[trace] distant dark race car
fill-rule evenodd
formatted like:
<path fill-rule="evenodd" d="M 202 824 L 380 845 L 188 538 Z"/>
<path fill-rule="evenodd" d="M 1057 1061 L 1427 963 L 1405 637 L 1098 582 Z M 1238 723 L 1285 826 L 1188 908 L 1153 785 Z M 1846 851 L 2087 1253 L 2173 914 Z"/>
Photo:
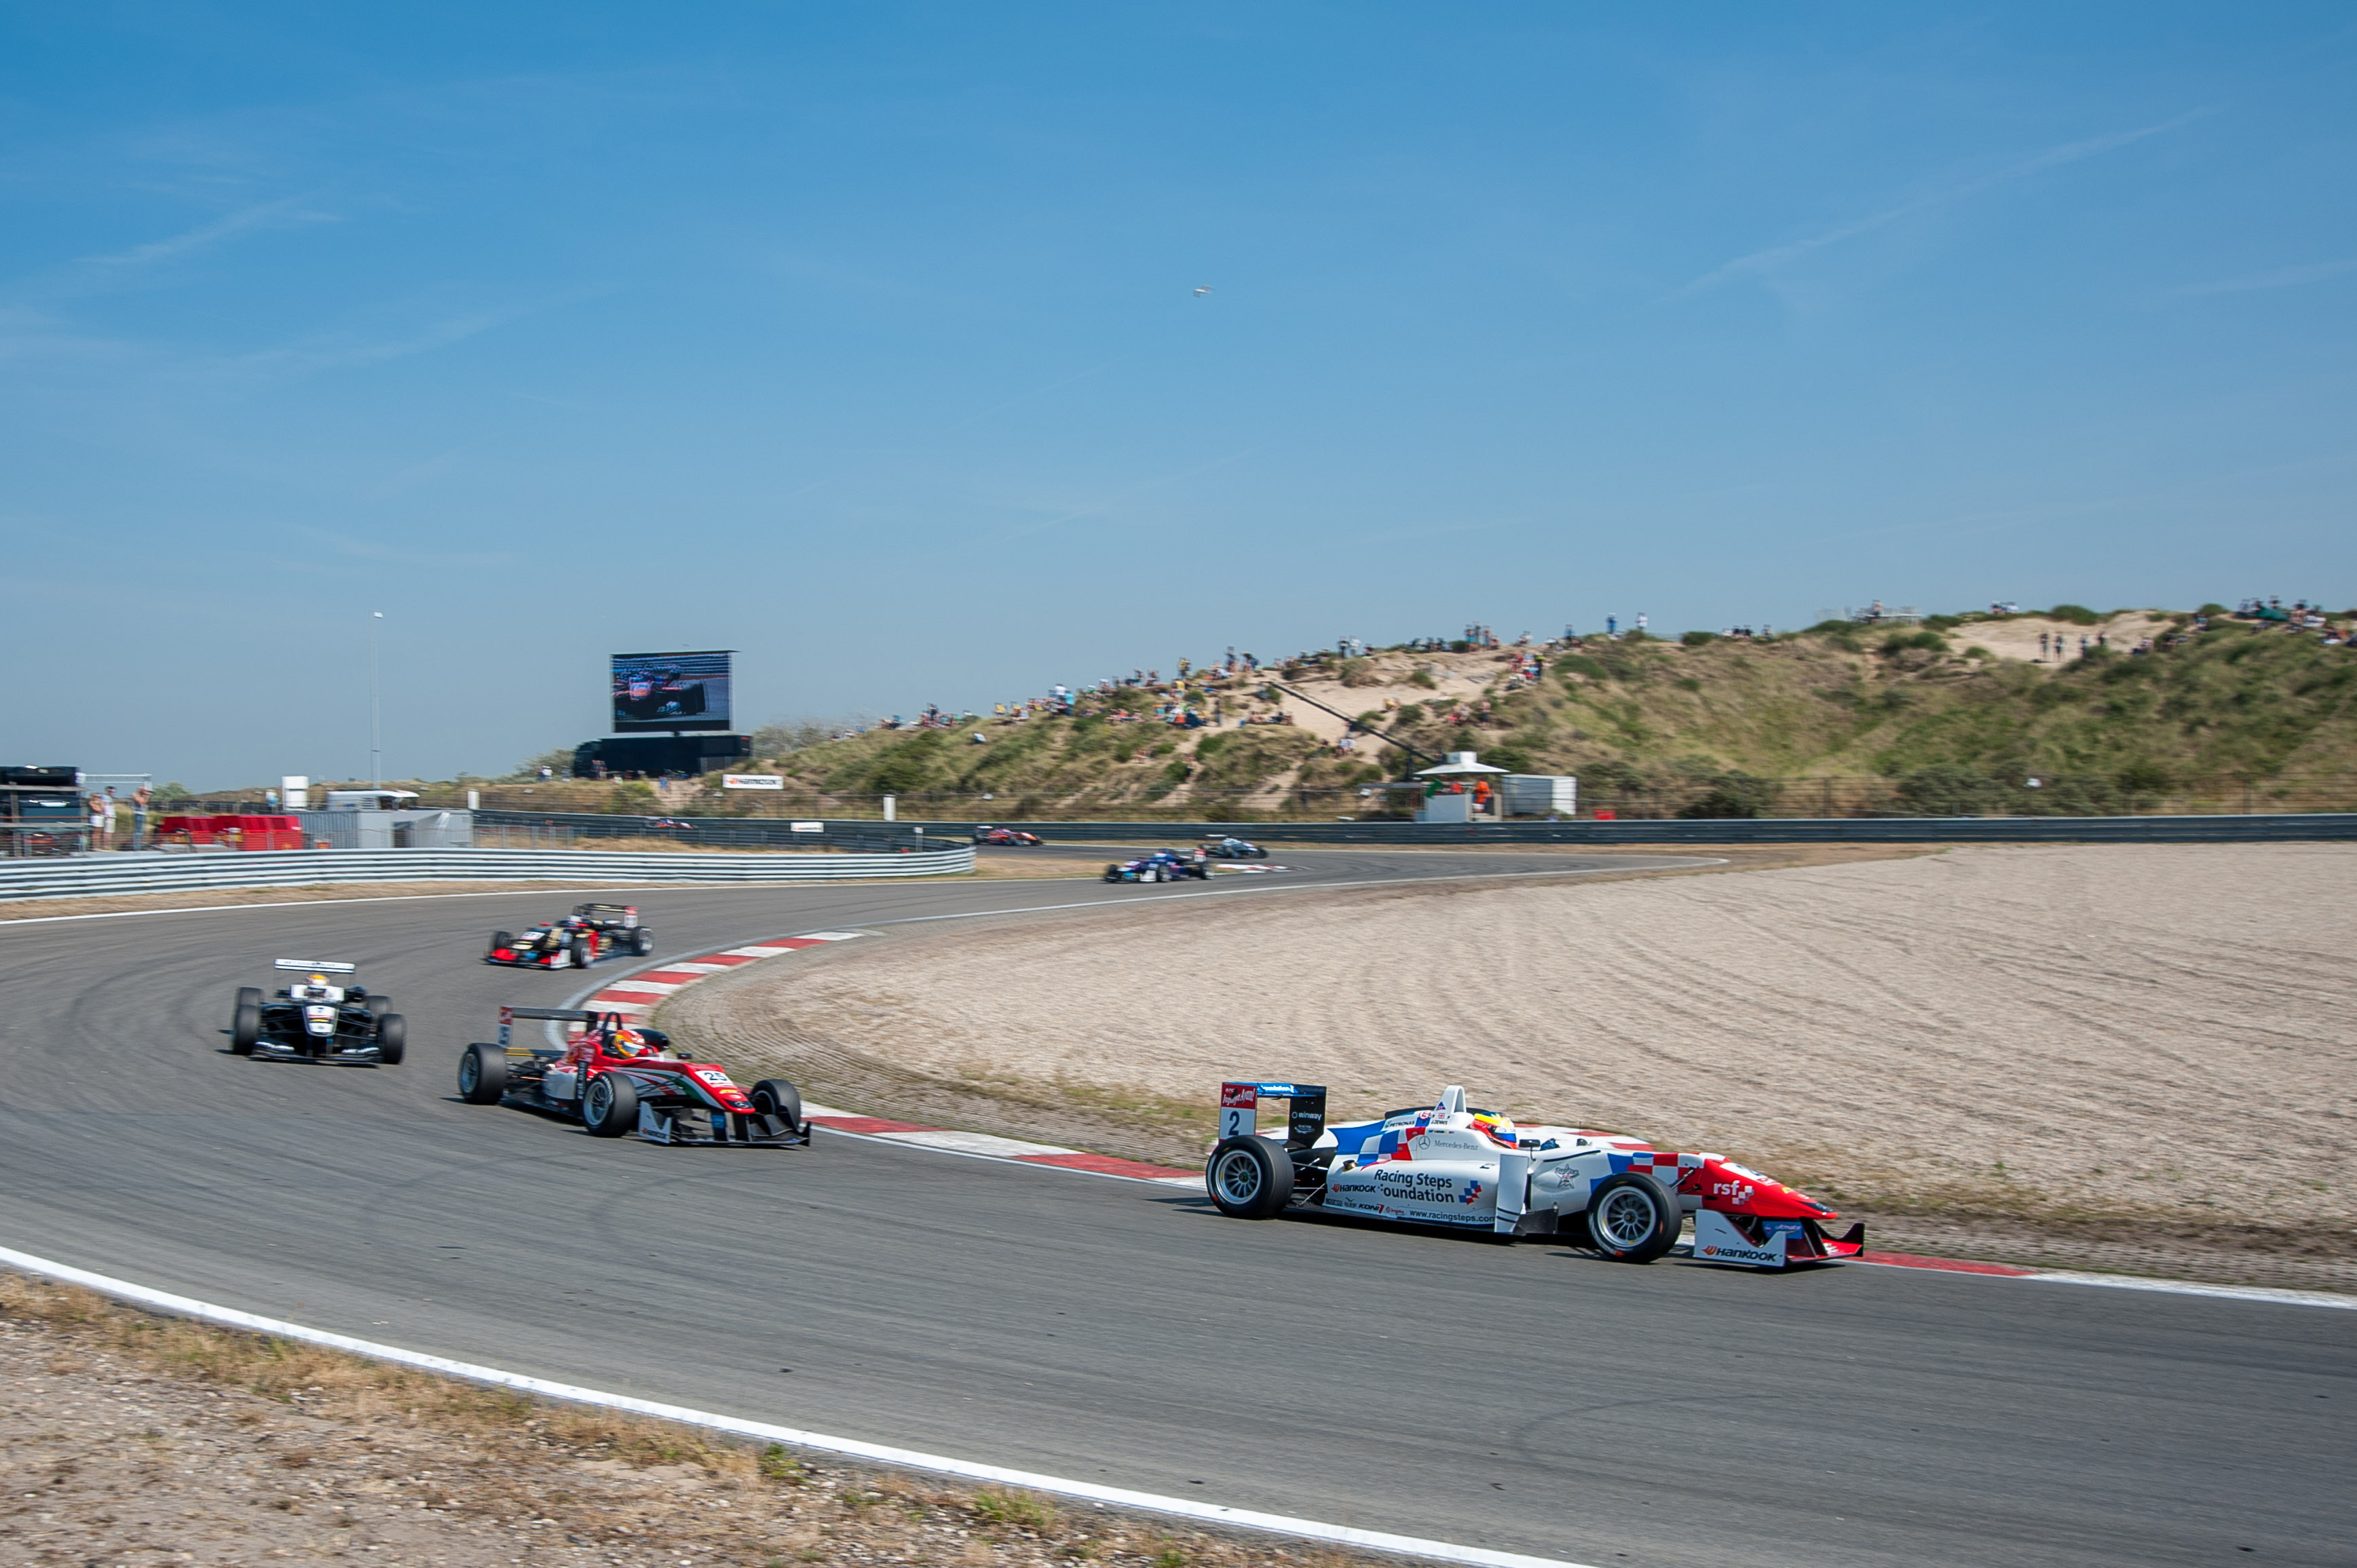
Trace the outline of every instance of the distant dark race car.
<path fill-rule="evenodd" d="M 389 998 L 358 984 L 338 983 L 357 972 L 351 962 L 281 959 L 274 967 L 305 977 L 267 995 L 261 988 L 242 987 L 237 990 L 230 1032 L 232 1053 L 260 1059 L 297 1060 L 360 1066 L 393 1066 L 404 1060 L 406 1020 L 389 1010 Z"/>
<path fill-rule="evenodd" d="M 1209 879 L 1211 872 L 1208 862 L 1198 861 L 1168 850 L 1157 850 L 1145 856 L 1107 865 L 1103 879 L 1108 882 L 1133 882 L 1156 883 L 1189 878 Z"/>
<path fill-rule="evenodd" d="M 1036 834 L 1009 828 L 978 825 L 973 831 L 973 843 L 979 845 L 1018 846 L 1038 846 L 1043 843 L 1041 837 Z"/>
<path fill-rule="evenodd" d="M 1240 860 L 1267 858 L 1265 847 L 1232 836 L 1206 839 L 1201 847 L 1206 855 L 1212 858 Z"/>
<path fill-rule="evenodd" d="M 554 970 L 569 968 L 585 969 L 601 959 L 618 956 L 644 956 L 652 950 L 651 931 L 640 924 L 637 907 L 593 903 L 578 906 L 565 918 L 543 923 L 519 934 L 502 930 L 493 933 L 484 961 L 500 965 Z"/>

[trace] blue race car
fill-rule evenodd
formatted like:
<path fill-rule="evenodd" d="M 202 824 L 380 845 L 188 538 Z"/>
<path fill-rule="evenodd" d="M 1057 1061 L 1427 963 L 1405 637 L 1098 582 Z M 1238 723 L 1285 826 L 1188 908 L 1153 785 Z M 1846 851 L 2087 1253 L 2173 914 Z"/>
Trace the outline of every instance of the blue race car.
<path fill-rule="evenodd" d="M 1207 861 L 1191 859 L 1168 850 L 1157 850 L 1137 859 L 1108 865 L 1103 875 L 1104 881 L 1156 883 L 1191 877 L 1209 880 L 1211 868 Z"/>

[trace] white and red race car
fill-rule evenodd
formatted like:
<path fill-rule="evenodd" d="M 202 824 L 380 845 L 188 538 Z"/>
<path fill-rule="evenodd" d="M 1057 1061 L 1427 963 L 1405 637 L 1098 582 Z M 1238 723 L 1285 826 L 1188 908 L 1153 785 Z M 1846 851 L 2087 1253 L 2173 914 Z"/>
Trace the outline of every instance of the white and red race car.
<path fill-rule="evenodd" d="M 1397 1223 L 1447 1226 L 1504 1236 L 1555 1235 L 1618 1261 L 1648 1263 L 1672 1251 L 1692 1215 L 1694 1261 L 1773 1269 L 1855 1259 L 1866 1250 L 1862 1223 L 1835 1237 L 1827 1229 L 1838 1214 L 1807 1196 L 1717 1154 L 1663 1151 L 1636 1137 L 1555 1126 L 1519 1127 L 1505 1116 L 1468 1107 L 1462 1087 L 1449 1086 L 1432 1108 L 1396 1111 L 1377 1121 L 1328 1127 L 1323 1087 L 1273 1081 L 1238 1081 L 1222 1085 L 1220 1135 L 1206 1163 L 1209 1195 L 1222 1212 L 1239 1218 L 1271 1219 L 1297 1203 L 1326 1212 Z M 1262 1101 L 1288 1101 L 1288 1123 L 1282 1133 L 1262 1133 L 1256 1121 Z"/>

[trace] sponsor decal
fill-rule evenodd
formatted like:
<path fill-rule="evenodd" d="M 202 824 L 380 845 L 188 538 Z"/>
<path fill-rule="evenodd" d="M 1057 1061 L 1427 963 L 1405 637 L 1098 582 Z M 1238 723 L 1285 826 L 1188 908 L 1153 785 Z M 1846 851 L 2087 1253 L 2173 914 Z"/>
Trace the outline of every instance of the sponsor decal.
<path fill-rule="evenodd" d="M 1221 1104 L 1223 1109 L 1234 1108 L 1250 1109 L 1256 1108 L 1258 1087 L 1254 1084 L 1222 1084 Z"/>
<path fill-rule="evenodd" d="M 742 774 L 723 774 L 723 789 L 758 790 L 783 790 L 783 776 Z"/>
<path fill-rule="evenodd" d="M 1714 1244 L 1705 1246 L 1699 1250 L 1699 1255 L 1710 1259 L 1761 1263 L 1780 1263 L 1785 1261 L 1781 1252 Z"/>

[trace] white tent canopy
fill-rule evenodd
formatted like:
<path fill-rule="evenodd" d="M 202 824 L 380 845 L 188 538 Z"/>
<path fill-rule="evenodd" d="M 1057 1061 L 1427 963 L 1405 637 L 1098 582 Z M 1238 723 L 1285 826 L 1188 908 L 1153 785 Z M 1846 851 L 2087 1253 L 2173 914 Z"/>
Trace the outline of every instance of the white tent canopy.
<path fill-rule="evenodd" d="M 1478 761 L 1478 754 L 1469 750 L 1448 753 L 1448 762 L 1418 771 L 1416 777 L 1488 775 L 1501 775 L 1509 773 L 1510 769 L 1483 764 Z"/>

